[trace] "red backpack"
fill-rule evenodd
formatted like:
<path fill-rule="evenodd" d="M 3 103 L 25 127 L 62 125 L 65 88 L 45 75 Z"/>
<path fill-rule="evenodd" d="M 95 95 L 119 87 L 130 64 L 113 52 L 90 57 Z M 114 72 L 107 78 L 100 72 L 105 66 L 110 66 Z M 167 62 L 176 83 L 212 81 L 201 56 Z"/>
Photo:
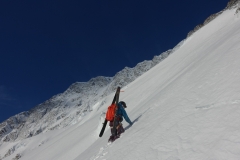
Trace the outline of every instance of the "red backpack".
<path fill-rule="evenodd" d="M 116 106 L 117 108 L 116 104 L 111 104 L 108 108 L 106 115 L 106 120 L 111 121 L 115 120 L 114 119 L 115 112 L 116 110 Z"/>

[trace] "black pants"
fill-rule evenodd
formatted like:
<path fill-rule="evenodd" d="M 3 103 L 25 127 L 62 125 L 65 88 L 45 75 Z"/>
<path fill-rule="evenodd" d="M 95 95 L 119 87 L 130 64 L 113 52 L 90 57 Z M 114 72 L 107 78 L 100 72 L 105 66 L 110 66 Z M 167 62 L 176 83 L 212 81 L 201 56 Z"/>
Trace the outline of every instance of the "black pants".
<path fill-rule="evenodd" d="M 121 121 L 122 123 L 123 118 L 121 116 L 117 116 L 116 119 L 116 133 L 113 133 L 113 125 L 114 121 L 110 121 L 109 127 L 110 125 L 111 129 L 111 134 L 113 135 L 120 136 L 122 132 L 123 133 L 125 131 L 123 127 Z"/>

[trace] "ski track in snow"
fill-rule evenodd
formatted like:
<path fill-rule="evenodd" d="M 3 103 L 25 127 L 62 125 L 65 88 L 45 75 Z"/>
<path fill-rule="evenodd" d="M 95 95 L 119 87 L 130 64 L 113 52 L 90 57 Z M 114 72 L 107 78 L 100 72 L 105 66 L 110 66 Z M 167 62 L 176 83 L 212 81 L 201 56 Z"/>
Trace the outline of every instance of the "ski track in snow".
<path fill-rule="evenodd" d="M 226 102 L 219 102 L 215 104 L 210 104 L 201 106 L 197 106 L 196 109 L 209 109 L 213 107 L 216 107 L 224 105 L 227 106 L 233 104 L 239 104 L 240 102 L 240 100 L 233 100 L 229 102 L 224 101 Z"/>
<path fill-rule="evenodd" d="M 109 152 L 106 152 L 106 149 L 112 144 L 110 143 L 109 143 L 103 147 L 100 148 L 99 152 L 96 156 L 92 156 L 94 157 L 89 160 L 99 160 L 97 159 L 102 158 Z"/>

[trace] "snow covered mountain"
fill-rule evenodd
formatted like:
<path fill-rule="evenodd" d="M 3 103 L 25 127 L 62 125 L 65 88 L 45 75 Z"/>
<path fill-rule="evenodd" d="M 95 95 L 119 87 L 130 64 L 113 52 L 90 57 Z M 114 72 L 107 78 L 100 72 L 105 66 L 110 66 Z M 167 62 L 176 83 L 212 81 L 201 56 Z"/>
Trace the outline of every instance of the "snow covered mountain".
<path fill-rule="evenodd" d="M 138 64 L 133 68 L 126 67 L 121 71 L 117 73 L 114 77 L 100 77 L 93 78 L 87 82 L 77 82 L 73 84 L 63 93 L 55 96 L 41 104 L 35 107 L 29 111 L 18 114 L 8 119 L 0 124 L 0 144 L 4 142 L 11 142 L 17 140 L 31 137 L 39 134 L 45 132 L 56 129 L 63 128 L 70 125 L 80 122 L 83 117 L 87 114 L 92 111 L 92 107 L 99 101 L 102 101 L 101 105 L 105 105 L 104 97 L 105 97 L 115 91 L 117 86 L 123 87 L 130 83 L 164 59 L 172 52 L 172 49 L 159 55 L 154 57 L 153 60 L 145 61 Z"/>
<path fill-rule="evenodd" d="M 240 63 L 240 0 L 231 0 L 223 11 L 216 14 L 205 23 L 189 34 L 187 38 L 181 42 L 175 48 L 155 57 L 152 61 L 145 61 L 132 68 L 125 68 L 113 77 L 96 77 L 85 83 L 74 83 L 64 92 L 37 106 L 28 112 L 24 112 L 12 117 L 0 124 L 0 159 L 7 160 L 15 159 L 32 160 L 71 160 L 136 159 L 142 160 L 149 159 L 153 160 L 160 159 L 192 159 L 196 160 L 225 159 L 238 160 L 240 156 L 239 144 L 240 140 Z M 106 142 L 110 134 L 108 128 L 102 138 L 98 137 L 106 109 L 113 99 L 113 93 L 118 85 L 123 87 L 119 100 L 124 100 L 128 105 L 127 112 L 134 123 L 131 127 L 124 123 L 126 131 L 121 138 L 110 144 Z M 159 63 L 163 58 L 167 59 Z"/>

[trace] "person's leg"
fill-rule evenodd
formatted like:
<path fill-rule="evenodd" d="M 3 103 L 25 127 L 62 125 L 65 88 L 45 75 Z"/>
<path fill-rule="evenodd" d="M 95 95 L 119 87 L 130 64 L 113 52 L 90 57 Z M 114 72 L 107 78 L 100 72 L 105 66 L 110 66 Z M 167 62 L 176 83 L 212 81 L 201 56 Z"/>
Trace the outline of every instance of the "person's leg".
<path fill-rule="evenodd" d="M 111 121 L 110 120 L 109 125 L 111 129 L 111 136 L 110 136 L 108 141 L 111 142 L 112 142 L 116 139 L 114 139 L 113 128 L 113 121 Z"/>
<path fill-rule="evenodd" d="M 112 134 L 109 139 L 109 140 L 107 141 L 112 142 L 116 139 L 119 138 L 118 128 L 120 127 L 118 127 L 120 123 L 117 119 L 116 123 L 116 127 L 117 126 L 115 131 L 115 135 L 113 132 L 113 122 L 109 122 L 111 123 L 109 124 L 111 128 L 111 134 Z"/>
<path fill-rule="evenodd" d="M 125 130 L 124 129 L 121 123 L 120 122 L 117 128 L 117 135 L 119 136 L 123 133 L 124 133 Z"/>

